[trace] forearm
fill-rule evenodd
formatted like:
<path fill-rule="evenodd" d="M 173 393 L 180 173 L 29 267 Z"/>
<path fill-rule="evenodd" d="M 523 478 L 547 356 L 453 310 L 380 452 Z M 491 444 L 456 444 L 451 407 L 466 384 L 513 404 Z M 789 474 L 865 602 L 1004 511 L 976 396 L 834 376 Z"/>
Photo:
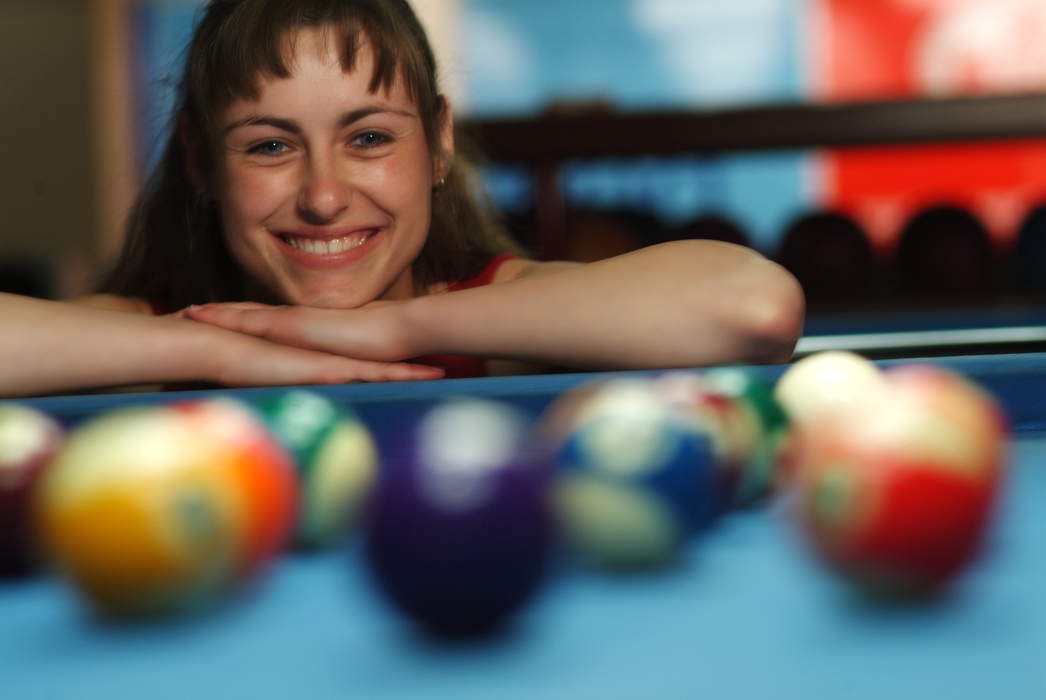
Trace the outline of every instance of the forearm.
<path fill-rule="evenodd" d="M 226 332 L 187 320 L 170 319 L 89 308 L 0 294 L 0 396 L 11 397 L 108 386 L 193 380 L 212 380 L 216 377 L 220 355 L 218 336 Z"/>
<path fill-rule="evenodd" d="M 439 352 L 514 359 L 587 368 L 657 368 L 707 365 L 728 362 L 766 362 L 787 360 L 802 329 L 803 297 L 794 279 L 777 266 L 747 250 L 719 244 L 680 242 L 653 247 L 614 259 L 466 291 L 420 298 L 403 307 L 410 351 L 419 354 Z"/>

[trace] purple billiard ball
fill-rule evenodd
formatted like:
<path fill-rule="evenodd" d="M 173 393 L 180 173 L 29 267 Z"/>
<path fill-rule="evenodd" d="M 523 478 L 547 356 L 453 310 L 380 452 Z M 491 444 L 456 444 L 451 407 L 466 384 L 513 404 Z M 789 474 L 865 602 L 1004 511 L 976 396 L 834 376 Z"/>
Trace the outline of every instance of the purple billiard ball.
<path fill-rule="evenodd" d="M 33 532 L 32 509 L 34 488 L 42 472 L 64 442 L 64 431 L 56 421 L 41 412 L 12 403 L 0 403 L 0 577 L 22 576 L 31 572 L 38 560 Z"/>
<path fill-rule="evenodd" d="M 546 502 L 543 471 L 527 457 L 527 421 L 518 411 L 506 405 L 477 399 L 462 399 L 441 404 L 426 413 L 396 448 L 388 450 L 385 469 L 373 500 L 365 553 L 380 587 L 394 604 L 434 632 L 448 634 L 474 634 L 490 630 L 530 599 L 544 576 L 552 532 L 551 518 Z"/>

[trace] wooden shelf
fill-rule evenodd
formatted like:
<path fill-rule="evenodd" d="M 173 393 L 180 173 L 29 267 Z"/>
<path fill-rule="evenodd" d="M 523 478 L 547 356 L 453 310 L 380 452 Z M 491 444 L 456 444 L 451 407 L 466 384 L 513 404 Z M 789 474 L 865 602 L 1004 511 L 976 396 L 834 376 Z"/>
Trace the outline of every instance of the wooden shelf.
<path fill-rule="evenodd" d="M 799 105 L 716 111 L 682 111 L 584 114 L 516 119 L 478 120 L 464 123 L 463 128 L 490 161 L 542 165 L 571 159 L 770 150 L 1046 137 L 1046 95 L 913 100 L 830 105 Z"/>

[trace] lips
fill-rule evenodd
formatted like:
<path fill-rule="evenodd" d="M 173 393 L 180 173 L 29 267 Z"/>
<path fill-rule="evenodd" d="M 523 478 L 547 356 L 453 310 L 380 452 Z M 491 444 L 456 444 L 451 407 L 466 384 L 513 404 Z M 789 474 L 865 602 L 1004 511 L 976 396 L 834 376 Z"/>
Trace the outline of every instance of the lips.
<path fill-rule="evenodd" d="M 279 234 L 279 239 L 295 250 L 310 255 L 335 255 L 358 248 L 363 245 L 378 232 L 378 229 L 368 229 L 353 232 L 347 235 L 334 238 L 321 238 L 291 234 Z"/>

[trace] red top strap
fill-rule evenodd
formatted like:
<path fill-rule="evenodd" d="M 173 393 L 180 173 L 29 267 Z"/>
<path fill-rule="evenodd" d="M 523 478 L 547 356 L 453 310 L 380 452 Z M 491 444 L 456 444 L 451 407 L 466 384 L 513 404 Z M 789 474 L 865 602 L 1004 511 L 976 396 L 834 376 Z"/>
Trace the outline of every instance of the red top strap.
<path fill-rule="evenodd" d="M 448 287 L 448 291 L 457 291 L 489 285 L 492 281 L 500 267 L 506 261 L 518 257 L 512 254 L 506 253 L 497 256 L 491 260 L 485 268 L 477 275 L 469 279 L 451 283 Z"/>
<path fill-rule="evenodd" d="M 163 316 L 174 312 L 173 310 L 169 310 L 160 303 L 156 301 L 147 301 L 150 308 L 151 312 L 153 316 Z"/>

